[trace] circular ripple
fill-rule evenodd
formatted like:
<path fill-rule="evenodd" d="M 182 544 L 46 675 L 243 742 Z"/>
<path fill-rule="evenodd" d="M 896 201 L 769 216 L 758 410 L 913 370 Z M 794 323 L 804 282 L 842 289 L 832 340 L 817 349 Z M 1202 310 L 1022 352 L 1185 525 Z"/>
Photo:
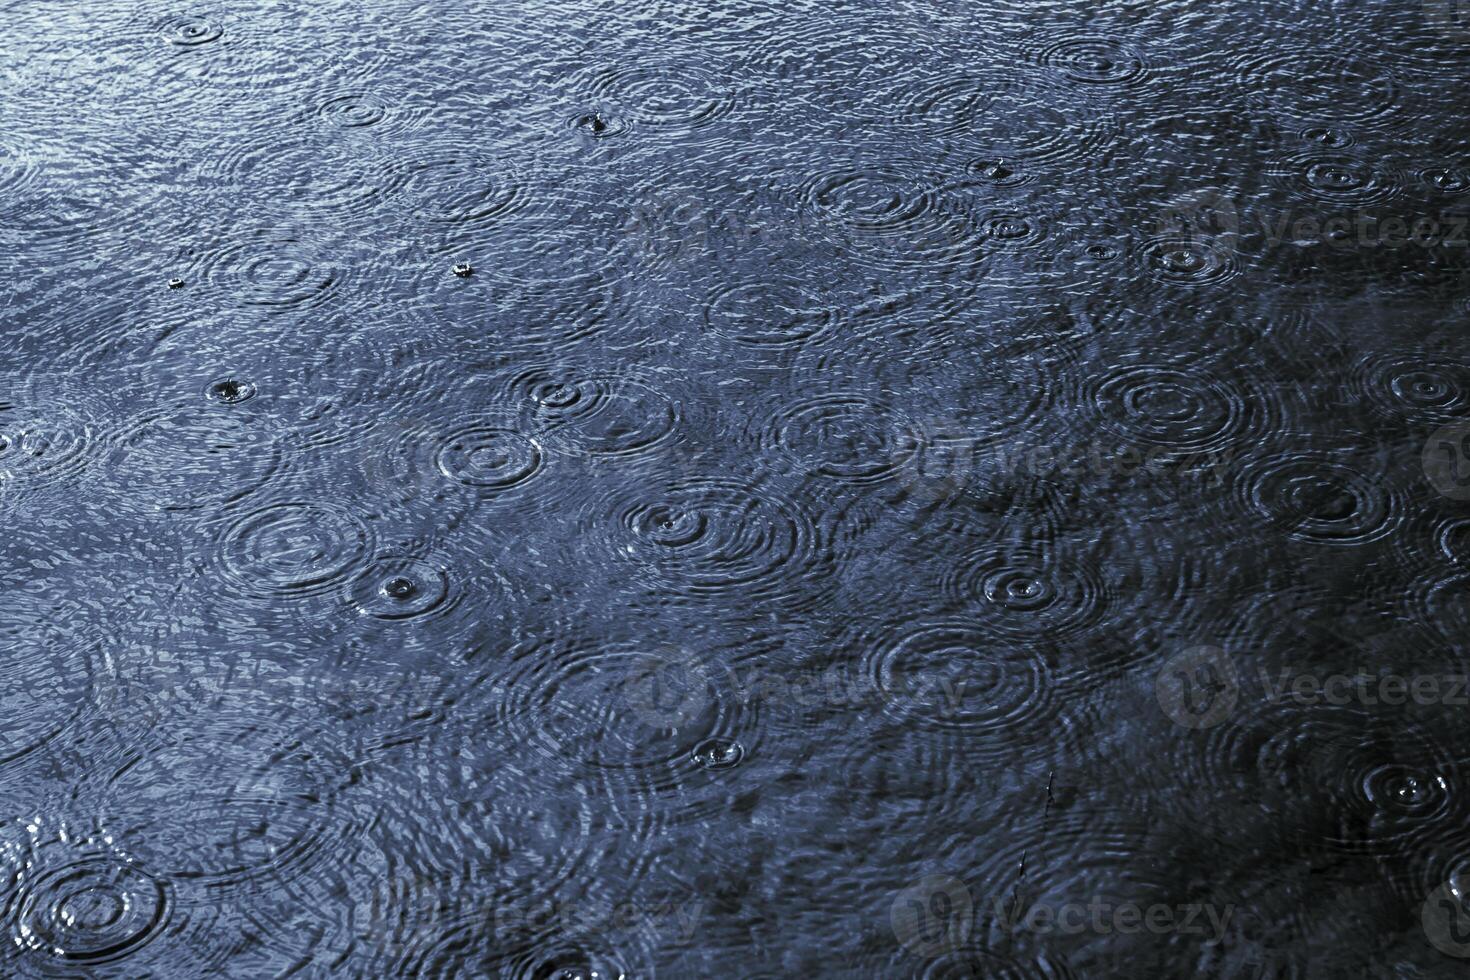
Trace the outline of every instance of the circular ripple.
<path fill-rule="evenodd" d="M 170 886 L 137 866 L 133 858 L 116 848 L 109 837 L 74 837 L 65 832 L 45 837 L 42 823 L 37 821 L 0 843 L 0 865 L 14 877 L 13 891 L 5 907 L 11 924 L 13 945 L 51 959 L 53 968 L 69 971 L 97 969 L 135 955 L 167 934 L 173 909 Z"/>
<path fill-rule="evenodd" d="M 612 293 L 597 282 L 583 281 L 584 291 L 563 290 L 553 281 L 541 292 L 528 282 L 508 277 L 497 283 L 497 272 L 476 266 L 474 276 L 461 279 L 450 276 L 447 265 L 436 268 L 437 285 L 425 285 L 425 298 L 407 312 L 419 337 L 428 336 L 439 350 L 504 352 L 508 350 L 544 353 L 570 348 L 602 332 L 612 301 Z"/>
<path fill-rule="evenodd" d="M 260 598 L 292 597 L 320 594 L 338 586 L 362 566 L 370 545 L 371 534 L 360 519 L 332 504 L 290 501 L 271 504 L 251 512 L 229 524 L 216 546 L 216 559 L 223 577 L 242 593 Z"/>
<path fill-rule="evenodd" d="M 507 752 L 554 793 L 569 784 L 587 788 L 600 802 L 608 818 L 636 834 L 707 820 L 729 809 L 748 779 L 736 772 L 742 763 L 759 756 L 758 704 L 733 671 L 686 649 L 661 645 L 654 639 L 622 641 L 575 633 L 547 641 L 523 643 L 509 652 L 509 663 L 491 664 L 484 678 L 471 684 L 455 714 L 468 738 L 483 738 L 486 731 L 498 732 L 507 747 L 494 749 L 500 766 Z"/>
<path fill-rule="evenodd" d="M 710 739 L 729 739 L 741 726 L 739 705 L 724 678 L 682 651 L 577 638 L 523 646 L 512 654 L 508 673 L 496 677 L 503 693 L 494 706 L 500 721 L 515 743 L 529 747 L 544 757 L 541 762 L 571 767 L 572 772 L 615 771 L 622 780 L 639 773 L 654 776 L 655 784 L 676 785 L 689 777 L 691 757 Z"/>
<path fill-rule="evenodd" d="M 1251 466 L 1238 486 L 1248 509 L 1295 539 L 1323 544 L 1356 545 L 1379 539 L 1393 530 L 1403 519 L 1403 501 L 1379 481 L 1350 466 L 1321 455 L 1306 453 L 1286 453 Z"/>
<path fill-rule="evenodd" d="M 1196 785 L 1237 788 L 1283 814 L 1282 828 L 1297 843 L 1312 843 L 1335 850 L 1404 858 L 1426 841 L 1460 832 L 1466 808 L 1464 776 L 1448 747 L 1399 713 L 1375 714 L 1358 705 L 1314 704 L 1309 711 L 1294 705 L 1247 701 L 1248 714 L 1202 732 L 1199 740 L 1187 744 L 1191 757 L 1181 762 Z"/>
<path fill-rule="evenodd" d="M 802 207 L 829 237 L 879 264 L 898 267 L 921 266 L 927 269 L 967 266 L 978 262 L 988 238 L 962 214 L 950 209 L 935 180 L 923 172 L 923 168 L 898 164 L 880 164 L 820 174 L 804 183 L 799 192 Z"/>
<path fill-rule="evenodd" d="M 1016 213 L 996 213 L 985 216 L 980 223 L 980 234 L 985 244 L 998 249 L 1020 249 L 1035 246 L 1047 238 L 1045 229 L 1039 220 L 1028 215 Z"/>
<path fill-rule="evenodd" d="M 1241 391 L 1216 376 L 1187 365 L 1163 363 L 1126 363 L 1099 372 L 1089 380 L 1090 398 L 1101 422 L 1111 431 L 1132 442 L 1190 452 L 1210 451 L 1240 440 L 1250 423 L 1250 407 Z"/>
<path fill-rule="evenodd" d="M 1298 191 L 1318 200 L 1345 205 L 1364 205 L 1382 202 L 1397 196 L 1403 188 L 1402 176 L 1395 170 L 1379 162 L 1341 154 L 1307 154 L 1288 158 L 1272 168 L 1271 176 L 1289 190 Z"/>
<path fill-rule="evenodd" d="M 271 889 L 347 858 L 349 840 L 359 826 L 335 792 L 352 778 L 350 763 L 324 747 L 297 718 L 280 711 L 282 704 L 220 701 L 209 704 L 210 715 L 185 718 L 164 737 L 110 776 L 104 792 L 110 823 L 138 848 L 139 856 L 174 880 L 197 882 L 211 889 Z"/>
<path fill-rule="evenodd" d="M 482 491 L 447 477 L 437 464 L 438 449 L 447 443 L 446 426 L 440 421 L 408 415 L 379 425 L 366 427 L 359 437 L 342 444 L 346 482 L 361 489 L 361 499 L 374 501 L 379 513 L 385 509 L 400 515 L 397 521 L 414 525 L 447 529 L 459 526 L 462 518 L 482 500 Z M 411 547 L 394 547 L 394 551 L 418 553 Z"/>
<path fill-rule="evenodd" d="M 411 163 L 405 196 L 407 210 L 418 220 L 432 223 L 447 233 L 476 233 L 497 227 L 510 218 L 531 210 L 546 192 L 532 177 L 506 165 L 505 160 L 472 148 L 442 151 Z"/>
<path fill-rule="evenodd" d="M 187 48 L 208 44 L 217 40 L 224 34 L 223 28 L 206 18 L 186 15 L 175 15 L 160 22 L 157 27 L 158 36 L 168 44 Z"/>
<path fill-rule="evenodd" d="M 374 560 L 350 586 L 351 600 L 356 608 L 365 615 L 387 620 L 405 620 L 427 615 L 439 609 L 449 596 L 449 578 L 444 569 L 428 562 L 408 557 L 385 557 Z"/>
<path fill-rule="evenodd" d="M 768 422 L 761 438 L 765 446 L 781 452 L 812 473 L 847 483 L 866 484 L 889 479 L 916 462 L 926 442 L 921 432 L 889 406 L 859 394 L 838 393 L 807 399 L 782 409 Z"/>
<path fill-rule="evenodd" d="M 277 472 L 282 459 L 277 441 L 242 419 L 216 411 L 179 409 L 152 412 L 132 421 L 113 442 L 102 461 L 103 479 L 116 501 L 126 507 L 144 510 L 188 510 L 228 504 L 252 493 L 268 483 Z"/>
<path fill-rule="evenodd" d="M 613 550 L 661 589 L 676 596 L 701 597 L 741 596 L 752 598 L 809 598 L 814 583 L 830 572 L 830 556 L 817 524 L 790 500 L 776 492 L 730 480 L 697 477 L 688 481 L 620 490 L 602 506 L 597 533 L 613 536 Z"/>
<path fill-rule="evenodd" d="M 434 450 L 434 459 L 439 472 L 448 478 L 486 495 L 502 494 L 518 488 L 533 479 L 543 469 L 543 454 L 537 442 L 512 428 L 492 421 L 465 425 L 442 437 Z"/>
<path fill-rule="evenodd" d="M 1451 164 L 1426 167 L 1418 170 L 1416 175 L 1420 183 L 1434 193 L 1446 196 L 1460 196 L 1470 193 L 1470 167 L 1460 164 Z"/>
<path fill-rule="evenodd" d="M 1470 365 L 1429 354 L 1400 352 L 1365 356 L 1354 368 L 1350 392 L 1366 400 L 1380 412 L 1392 418 L 1406 418 L 1428 422 L 1452 420 L 1465 417 L 1470 401 Z"/>
<path fill-rule="evenodd" d="M 773 278 L 758 282 L 739 284 L 722 289 L 709 300 L 704 309 L 704 322 L 711 331 L 739 343 L 760 348 L 790 348 L 816 342 L 830 331 L 839 318 L 839 310 L 824 300 L 814 289 L 794 280 Z"/>
<path fill-rule="evenodd" d="M 987 77 L 959 77 L 937 82 L 927 80 L 917 88 L 901 88 L 887 97 L 900 107 L 898 122 L 932 134 L 959 137 L 985 150 L 983 158 L 1037 166 L 1098 159 L 1117 134 L 1117 120 L 1105 110 L 1092 105 L 1085 110 L 1062 108 L 1075 104 L 1060 93 L 1043 87 L 1025 87 L 1010 80 Z"/>
<path fill-rule="evenodd" d="M 1255 54 L 1235 59 L 1228 70 L 1237 92 L 1242 93 L 1253 104 L 1288 118 L 1308 121 L 1359 122 L 1381 121 L 1392 116 L 1399 108 L 1400 94 L 1397 81 L 1373 63 L 1348 57 L 1294 52 Z"/>
<path fill-rule="evenodd" d="M 536 915 L 531 915 L 515 930 L 507 925 L 523 917 L 508 909 L 499 919 L 494 912 L 458 912 L 444 916 L 430 928 L 420 928 L 388 975 L 439 980 L 494 976 L 511 980 L 617 980 L 655 975 L 644 950 L 583 935 L 562 934 L 550 925 L 537 928 Z M 554 918 L 546 909 L 536 912 Z"/>
<path fill-rule="evenodd" d="M 1049 416 L 1059 396 L 1074 383 L 1062 372 L 1067 366 L 1065 356 L 1038 355 L 1038 351 L 1057 341 L 1056 333 L 1073 325 L 1048 317 L 1038 317 L 1033 321 L 1008 322 L 994 332 L 1002 343 L 985 348 L 969 340 L 940 335 L 930 341 L 905 335 L 909 357 L 881 356 L 854 377 L 851 344 L 846 354 L 832 345 L 811 351 L 810 363 L 801 365 L 802 374 L 817 381 L 839 371 L 853 380 L 850 393 L 870 398 L 862 392 L 883 392 L 889 397 L 905 397 L 893 422 L 922 434 L 924 459 L 909 470 L 915 480 L 960 478 L 970 465 L 996 459 L 1004 465 L 1011 449 L 1000 444 L 1019 439 Z M 883 310 L 870 325 L 858 320 L 876 355 L 887 349 L 879 341 L 912 323 L 925 331 L 934 330 L 935 312 L 920 305 L 911 311 Z"/>
<path fill-rule="evenodd" d="M 590 95 L 610 101 L 622 108 L 635 123 L 666 131 L 689 131 L 710 125 L 729 113 L 736 102 L 726 83 L 707 70 L 692 64 L 654 61 L 631 66 L 604 69 L 591 73 L 583 84 Z"/>
<path fill-rule="evenodd" d="M 859 652 L 863 673 L 889 713 L 906 720 L 987 737 L 986 752 L 995 757 L 1036 736 L 1036 726 L 1055 715 L 1055 682 L 1047 665 L 1037 654 L 1018 647 L 972 621 L 958 619 L 897 625 L 868 637 Z"/>
<path fill-rule="evenodd" d="M 366 219 L 381 222 L 387 202 L 396 200 L 410 176 L 410 165 L 397 155 L 379 154 L 323 144 L 322 139 L 300 138 L 287 141 L 241 138 L 240 142 L 225 144 L 200 164 L 200 181 L 213 193 L 220 187 L 243 194 L 268 194 L 270 200 L 297 214 L 327 215 L 351 223 Z M 328 257 L 326 245 L 307 240 L 309 233 L 266 229 L 242 233 L 230 232 L 222 247 L 226 255 L 216 259 L 206 258 L 206 263 L 228 260 L 225 276 L 248 279 L 250 266 L 262 260 L 307 268 L 306 283 L 321 282 L 341 274 L 343 263 Z M 262 295 L 269 300 L 281 286 L 296 292 L 289 269 L 280 271 L 258 270 Z"/>
<path fill-rule="evenodd" d="M 1145 271 L 1155 280 L 1172 285 L 1198 286 L 1218 284 L 1233 278 L 1239 273 L 1238 263 L 1234 254 L 1215 242 L 1183 238 L 1158 238 L 1144 244 L 1139 252 Z"/>
<path fill-rule="evenodd" d="M 1148 67 L 1141 55 L 1125 42 L 1099 35 L 1089 35 L 1058 39 L 1034 51 L 1032 56 L 1040 64 L 1061 74 L 1071 80 L 1093 85 L 1129 85 L 1138 83 L 1147 76 Z"/>
<path fill-rule="evenodd" d="M 32 262 L 42 261 L 63 276 L 77 276 L 81 270 L 76 264 L 86 256 L 95 255 L 106 249 L 126 247 L 119 236 L 120 231 L 143 219 L 127 211 L 128 200 L 106 185 L 109 176 L 81 162 L 66 172 L 53 156 L 47 160 L 48 191 L 43 194 L 30 194 L 23 200 L 16 200 L 16 213 L 8 219 L 9 227 L 24 227 L 22 242 L 25 253 Z M 99 270 L 88 269 L 87 275 L 96 277 Z"/>
<path fill-rule="evenodd" d="M 316 307 L 330 300 L 340 285 L 345 271 L 317 244 L 305 237 L 264 233 L 244 233 L 205 257 L 200 276 L 232 298 L 247 305 L 283 313 Z"/>
<path fill-rule="evenodd" d="M 8 204 L 25 200 L 38 175 L 38 170 L 33 161 L 27 153 L 4 138 L 0 138 L 0 211 L 5 210 Z"/>
<path fill-rule="evenodd" d="M 81 610 L 10 591 L 0 618 L 0 666 L 3 670 L 0 694 L 0 766 L 10 764 L 35 751 L 74 724 L 92 702 L 93 695 L 108 665 L 81 623 Z"/>
<path fill-rule="evenodd" d="M 511 382 L 512 395 L 525 405 L 525 423 L 566 451 L 602 456 L 631 456 L 650 450 L 671 436 L 679 423 L 679 411 L 669 398 L 646 384 L 615 376 L 576 377 L 565 368 L 536 368 L 522 374 Z"/>
<path fill-rule="evenodd" d="M 945 590 L 958 601 L 966 604 L 985 625 L 999 632 L 1020 636 L 1058 636 L 1082 630 L 1096 623 L 1106 611 L 1111 596 L 1094 567 L 1081 560 L 1069 560 L 1067 554 L 1029 547 L 989 546 L 962 558 L 945 577 Z"/>
<path fill-rule="evenodd" d="M 820 175 L 812 179 L 804 186 L 802 198 L 810 207 L 860 231 L 882 236 L 930 220 L 938 206 L 938 197 L 934 191 L 915 186 L 914 174 L 895 166 L 877 166 L 873 168 Z"/>
<path fill-rule="evenodd" d="M 96 455 L 101 442 L 99 429 L 70 410 L 54 405 L 54 410 L 43 413 L 32 411 L 0 412 L 0 482 L 22 486 L 66 479 L 87 467 Z"/>
<path fill-rule="evenodd" d="M 580 937 L 547 937 L 531 948 L 511 955 L 503 962 L 500 975 L 513 980 L 543 980 L 548 977 L 557 980 L 577 980 L 581 978 L 626 978 L 639 975 L 652 976 L 651 966 L 630 950 L 617 949 L 601 950 L 594 941 Z M 638 965 L 637 971 L 628 966 L 630 962 Z"/>
<path fill-rule="evenodd" d="M 359 92 L 350 92 L 337 95 L 326 100 L 316 110 L 317 117 L 330 125 L 345 128 L 363 128 L 377 125 L 389 117 L 390 109 L 386 103 L 369 93 Z"/>

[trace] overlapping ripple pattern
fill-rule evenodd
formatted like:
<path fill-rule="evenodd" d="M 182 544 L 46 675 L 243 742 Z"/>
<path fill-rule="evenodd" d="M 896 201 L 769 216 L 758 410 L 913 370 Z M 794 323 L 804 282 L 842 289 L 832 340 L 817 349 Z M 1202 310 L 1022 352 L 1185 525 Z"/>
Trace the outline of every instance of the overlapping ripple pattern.
<path fill-rule="evenodd" d="M 235 0 L 229 3 L 0 1 L 0 977 L 1211 977 L 1449 977 L 1470 963 L 1470 298 L 1470 8 L 1450 0 L 1257 3 L 657 0 Z"/>

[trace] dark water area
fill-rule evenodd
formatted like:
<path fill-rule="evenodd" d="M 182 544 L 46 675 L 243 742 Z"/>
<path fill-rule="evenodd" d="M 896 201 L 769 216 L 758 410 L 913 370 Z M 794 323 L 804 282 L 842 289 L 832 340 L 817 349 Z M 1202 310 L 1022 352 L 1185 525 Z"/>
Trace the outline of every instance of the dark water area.
<path fill-rule="evenodd" d="M 0 977 L 987 977 L 1462 977 L 1470 960 L 1470 356 L 1470 9 L 1458 1 L 993 3 L 241 1 L 207 7 L 0 0 Z"/>

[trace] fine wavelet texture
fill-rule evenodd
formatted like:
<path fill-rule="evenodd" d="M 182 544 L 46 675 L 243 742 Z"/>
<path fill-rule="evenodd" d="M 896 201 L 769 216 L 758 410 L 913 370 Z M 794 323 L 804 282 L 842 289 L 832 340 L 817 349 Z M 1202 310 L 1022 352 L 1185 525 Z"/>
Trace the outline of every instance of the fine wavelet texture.
<path fill-rule="evenodd" d="M 0 977 L 845 978 L 1451 978 L 1470 965 L 1470 189 L 1470 9 L 1463 0 L 1333 2 L 726 0 L 238 0 L 228 3 L 0 1 Z"/>

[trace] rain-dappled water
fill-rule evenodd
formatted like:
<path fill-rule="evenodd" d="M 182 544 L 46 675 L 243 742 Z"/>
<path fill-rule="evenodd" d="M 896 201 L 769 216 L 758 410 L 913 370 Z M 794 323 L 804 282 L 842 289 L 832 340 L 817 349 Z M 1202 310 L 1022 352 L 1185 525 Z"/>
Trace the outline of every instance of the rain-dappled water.
<path fill-rule="evenodd" d="M 241 0 L 209 6 L 0 0 L 0 975 L 48 977 L 1386 977 L 1460 976 L 1470 958 L 1470 364 L 1464 332 L 1470 317 L 1470 8 L 1459 2 L 914 2 Z"/>

